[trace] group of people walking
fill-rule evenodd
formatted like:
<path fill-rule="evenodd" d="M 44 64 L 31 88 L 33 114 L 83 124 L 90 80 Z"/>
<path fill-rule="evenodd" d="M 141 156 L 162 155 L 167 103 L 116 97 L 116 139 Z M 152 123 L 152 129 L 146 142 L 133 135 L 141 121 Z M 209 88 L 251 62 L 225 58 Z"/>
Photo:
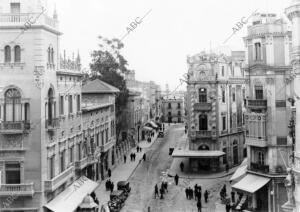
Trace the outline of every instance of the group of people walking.
<path fill-rule="evenodd" d="M 112 192 L 114 188 L 114 183 L 109 179 L 108 179 L 105 184 L 106 189 L 107 191 L 110 190 Z"/>
<path fill-rule="evenodd" d="M 158 185 L 156 184 L 154 188 L 154 198 L 159 197 L 157 198 L 164 199 L 164 196 L 162 196 L 166 193 L 164 192 L 168 192 L 168 182 L 164 181 L 161 183 L 160 189 L 158 189 Z"/>
<path fill-rule="evenodd" d="M 200 211 L 201 212 L 202 208 L 202 201 L 201 203 L 202 195 L 202 189 L 200 185 L 195 184 L 194 189 L 194 191 L 191 187 L 187 187 L 185 190 L 186 196 L 187 199 L 192 200 L 190 199 L 195 199 L 197 202 L 197 207 L 198 211 Z M 205 189 L 204 195 L 205 203 L 207 203 L 208 202 L 209 192 L 206 190 Z"/>

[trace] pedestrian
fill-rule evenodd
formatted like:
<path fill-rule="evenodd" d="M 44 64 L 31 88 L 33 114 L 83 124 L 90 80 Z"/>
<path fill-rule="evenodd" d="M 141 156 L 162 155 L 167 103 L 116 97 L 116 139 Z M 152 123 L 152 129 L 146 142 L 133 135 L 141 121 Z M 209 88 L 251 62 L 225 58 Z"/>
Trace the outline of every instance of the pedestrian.
<path fill-rule="evenodd" d="M 134 153 L 133 153 L 133 160 L 134 162 L 136 158 L 136 154 Z"/>
<path fill-rule="evenodd" d="M 231 206 L 229 205 L 231 204 L 227 202 L 226 205 L 226 212 L 230 212 Z"/>
<path fill-rule="evenodd" d="M 188 193 L 188 191 L 189 193 L 188 188 L 185 189 L 186 197 L 188 200 L 189 198 L 187 197 L 189 197 Z"/>
<path fill-rule="evenodd" d="M 126 163 L 126 155 L 124 155 L 124 163 Z"/>
<path fill-rule="evenodd" d="M 111 175 L 111 169 L 109 167 L 108 172 L 108 176 L 110 179 Z"/>
<path fill-rule="evenodd" d="M 189 198 L 194 199 L 194 194 L 192 193 L 194 193 L 192 188 L 190 188 L 190 195 L 191 197 Z"/>
<path fill-rule="evenodd" d="M 204 195 L 205 203 L 209 202 L 208 201 L 208 196 L 209 194 L 207 190 L 205 190 Z"/>
<path fill-rule="evenodd" d="M 231 197 L 232 203 L 235 203 L 235 192 L 232 191 L 231 193 Z"/>
<path fill-rule="evenodd" d="M 139 151 L 139 146 L 137 146 L 136 148 L 137 154 Z"/>
<path fill-rule="evenodd" d="M 179 176 L 176 174 L 174 178 L 176 186 L 177 185 L 178 185 Z"/>
<path fill-rule="evenodd" d="M 193 190 L 194 193 L 194 197 L 196 201 L 199 196 L 199 192 L 197 187 L 196 186 L 195 184 L 194 191 Z"/>
<path fill-rule="evenodd" d="M 168 193 L 168 182 L 164 181 L 166 182 L 163 182 L 164 188 Z"/>
<path fill-rule="evenodd" d="M 165 198 L 163 196 L 164 193 L 163 188 L 160 188 L 160 192 L 161 196 L 160 199 L 161 199 Z"/>
<path fill-rule="evenodd" d="M 142 150 L 142 148 L 140 146 L 139 149 L 140 153 Z"/>
<path fill-rule="evenodd" d="M 198 186 L 199 191 L 202 192 L 202 190 L 201 186 L 202 185 Z"/>
<path fill-rule="evenodd" d="M 143 157 L 144 162 L 146 159 L 146 154 L 144 152 Z"/>
<path fill-rule="evenodd" d="M 114 188 L 114 184 L 115 183 L 111 182 L 111 188 L 110 186 L 111 192 L 113 192 Z"/>
<path fill-rule="evenodd" d="M 227 163 L 225 167 L 226 169 L 227 174 L 229 170 L 229 165 Z"/>
<path fill-rule="evenodd" d="M 105 188 L 106 186 L 106 191 L 108 191 L 110 187 L 109 181 L 107 180 L 106 179 Z"/>
<path fill-rule="evenodd" d="M 198 196 L 197 197 L 197 200 L 201 201 L 202 197 L 202 193 L 198 188 L 197 193 Z"/>
<path fill-rule="evenodd" d="M 202 210 L 202 206 L 201 201 L 197 201 L 197 206 L 198 212 L 201 212 Z"/>
<path fill-rule="evenodd" d="M 183 172 L 184 168 L 184 163 L 182 162 L 181 161 L 180 166 L 181 172 Z"/>
<path fill-rule="evenodd" d="M 157 183 L 154 188 L 154 196 L 155 200 L 157 195 L 159 198 L 159 193 Z"/>

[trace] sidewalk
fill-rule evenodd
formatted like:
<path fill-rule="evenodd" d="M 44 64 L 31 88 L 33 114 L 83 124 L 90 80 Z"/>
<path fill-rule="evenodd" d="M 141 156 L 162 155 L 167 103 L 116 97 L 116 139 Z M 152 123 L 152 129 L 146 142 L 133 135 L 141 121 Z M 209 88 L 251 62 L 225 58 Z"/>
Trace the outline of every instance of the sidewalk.
<path fill-rule="evenodd" d="M 142 148 L 142 152 L 136 152 L 136 147 L 131 149 L 131 150 L 127 155 L 127 159 L 125 164 L 123 159 L 112 171 L 111 181 L 114 183 L 114 190 L 118 189 L 117 188 L 117 182 L 120 181 L 125 181 L 129 179 L 134 172 L 137 167 L 141 163 L 143 154 L 147 152 L 149 147 L 153 145 L 157 138 L 157 132 L 150 143 L 146 141 L 141 141 L 138 145 Z M 95 191 L 96 194 L 99 200 L 99 204 L 100 206 L 106 204 L 109 200 L 110 191 L 106 191 L 105 185 L 106 179 L 102 181 L 101 181 Z M 130 161 L 130 153 L 133 153 L 132 152 L 136 153 L 136 159 L 134 162 Z"/>

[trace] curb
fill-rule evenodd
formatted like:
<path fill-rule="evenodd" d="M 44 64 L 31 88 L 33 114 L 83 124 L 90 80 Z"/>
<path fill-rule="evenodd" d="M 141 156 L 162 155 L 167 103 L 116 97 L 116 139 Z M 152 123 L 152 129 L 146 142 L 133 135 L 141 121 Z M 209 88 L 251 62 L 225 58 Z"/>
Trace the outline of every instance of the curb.
<path fill-rule="evenodd" d="M 190 179 L 217 179 L 226 177 L 231 175 L 236 171 L 231 171 L 233 172 L 226 173 L 225 175 L 214 177 L 199 177 L 183 176 L 179 176 L 179 178 Z M 168 172 L 168 177 L 173 177 L 176 175 L 169 174 Z"/>

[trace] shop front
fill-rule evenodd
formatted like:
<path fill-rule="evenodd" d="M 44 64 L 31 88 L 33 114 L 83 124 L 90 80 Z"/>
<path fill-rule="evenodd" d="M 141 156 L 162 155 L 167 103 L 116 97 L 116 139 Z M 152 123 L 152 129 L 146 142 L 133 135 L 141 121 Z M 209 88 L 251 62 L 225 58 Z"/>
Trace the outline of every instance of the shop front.
<path fill-rule="evenodd" d="M 269 191 L 269 184 L 270 178 L 260 176 L 248 173 L 248 174 L 238 182 L 232 186 L 232 190 L 238 194 L 238 198 L 236 203 L 233 207 L 237 210 L 243 210 L 254 211 L 259 212 L 268 211 L 269 197 L 268 193 Z"/>
<path fill-rule="evenodd" d="M 189 158 L 189 170 L 193 172 L 201 172 L 206 171 L 210 172 L 211 171 L 213 172 L 220 171 L 220 162 L 221 158 L 225 153 L 221 151 L 217 150 L 197 150 L 179 149 L 175 149 L 171 156 L 174 158 Z"/>
<path fill-rule="evenodd" d="M 71 212 L 92 211 L 90 212 L 96 211 L 97 207 L 93 201 L 89 197 L 90 194 L 97 188 L 98 184 L 84 176 L 76 180 L 71 184 L 61 193 L 52 200 L 45 205 L 44 204 L 45 211 L 54 212 L 60 212 L 62 211 L 67 212 Z M 89 201 L 86 200 L 89 199 Z"/>

